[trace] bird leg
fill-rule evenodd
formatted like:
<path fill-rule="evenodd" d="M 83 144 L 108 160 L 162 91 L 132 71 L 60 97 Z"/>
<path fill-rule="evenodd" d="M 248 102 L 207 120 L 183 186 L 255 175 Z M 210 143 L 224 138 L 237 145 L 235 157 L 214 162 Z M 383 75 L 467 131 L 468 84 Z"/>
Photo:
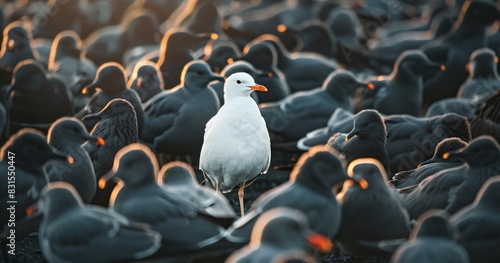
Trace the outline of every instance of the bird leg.
<path fill-rule="evenodd" d="M 245 216 L 244 215 L 244 205 L 243 201 L 244 193 L 244 189 L 245 183 L 241 183 L 243 184 L 240 184 L 240 187 L 238 191 L 238 194 L 240 206 L 241 217 Z"/>

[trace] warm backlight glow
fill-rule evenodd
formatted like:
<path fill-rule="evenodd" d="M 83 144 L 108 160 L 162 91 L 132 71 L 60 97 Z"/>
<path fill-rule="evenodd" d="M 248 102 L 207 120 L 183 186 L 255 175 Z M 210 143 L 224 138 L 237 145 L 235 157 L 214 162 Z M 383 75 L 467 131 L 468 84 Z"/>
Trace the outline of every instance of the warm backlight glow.
<path fill-rule="evenodd" d="M 218 34 L 215 33 L 211 33 L 210 37 L 213 41 L 214 40 L 218 39 Z"/>
<path fill-rule="evenodd" d="M 82 94 L 87 94 L 88 93 L 88 89 L 87 88 L 83 88 L 82 90 Z"/>
<path fill-rule="evenodd" d="M 234 59 L 232 58 L 228 58 L 227 61 L 228 64 L 230 64 L 234 63 Z"/>

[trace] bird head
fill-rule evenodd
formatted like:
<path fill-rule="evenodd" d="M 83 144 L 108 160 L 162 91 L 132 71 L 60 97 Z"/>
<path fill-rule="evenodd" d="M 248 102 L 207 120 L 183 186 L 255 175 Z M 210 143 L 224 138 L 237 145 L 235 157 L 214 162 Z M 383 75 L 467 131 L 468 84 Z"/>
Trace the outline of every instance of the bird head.
<path fill-rule="evenodd" d="M 238 73 L 233 74 L 227 78 L 224 84 L 224 96 L 226 101 L 231 98 L 236 97 L 246 96 L 250 96 L 251 92 L 256 91 L 267 92 L 267 87 L 257 84 L 256 84 L 252 76 L 247 73 L 238 72 Z"/>

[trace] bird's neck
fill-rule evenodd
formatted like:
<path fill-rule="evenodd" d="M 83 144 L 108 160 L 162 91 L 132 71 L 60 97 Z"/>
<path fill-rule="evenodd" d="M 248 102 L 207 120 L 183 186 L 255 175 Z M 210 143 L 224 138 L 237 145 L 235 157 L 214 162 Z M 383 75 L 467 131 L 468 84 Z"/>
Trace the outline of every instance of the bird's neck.
<path fill-rule="evenodd" d="M 485 24 L 475 20 L 473 20 L 469 18 L 465 18 L 460 21 L 456 21 L 458 22 L 454 25 L 454 30 L 449 37 L 450 40 L 456 40 L 463 41 L 464 38 L 478 37 L 482 37 L 485 38 L 486 27 L 487 27 Z"/>

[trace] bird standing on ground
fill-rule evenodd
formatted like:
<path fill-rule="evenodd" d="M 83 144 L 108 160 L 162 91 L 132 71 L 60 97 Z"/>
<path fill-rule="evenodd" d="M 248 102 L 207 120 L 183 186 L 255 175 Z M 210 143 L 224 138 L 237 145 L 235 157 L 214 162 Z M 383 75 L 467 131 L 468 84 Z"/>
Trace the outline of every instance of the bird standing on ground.
<path fill-rule="evenodd" d="M 262 173 L 266 173 L 270 165 L 271 154 L 270 141 L 265 122 L 260 113 L 257 105 L 250 95 L 253 90 L 264 91 L 268 90 L 263 86 L 256 84 L 251 76 L 246 73 L 235 73 L 226 80 L 224 87 L 224 95 L 225 103 L 218 112 L 206 125 L 204 140 L 200 156 L 200 168 L 209 182 L 218 191 L 229 192 L 239 185 L 238 193 L 240 205 L 241 215 L 244 215 L 243 196 L 245 187 L 249 185 Z"/>

